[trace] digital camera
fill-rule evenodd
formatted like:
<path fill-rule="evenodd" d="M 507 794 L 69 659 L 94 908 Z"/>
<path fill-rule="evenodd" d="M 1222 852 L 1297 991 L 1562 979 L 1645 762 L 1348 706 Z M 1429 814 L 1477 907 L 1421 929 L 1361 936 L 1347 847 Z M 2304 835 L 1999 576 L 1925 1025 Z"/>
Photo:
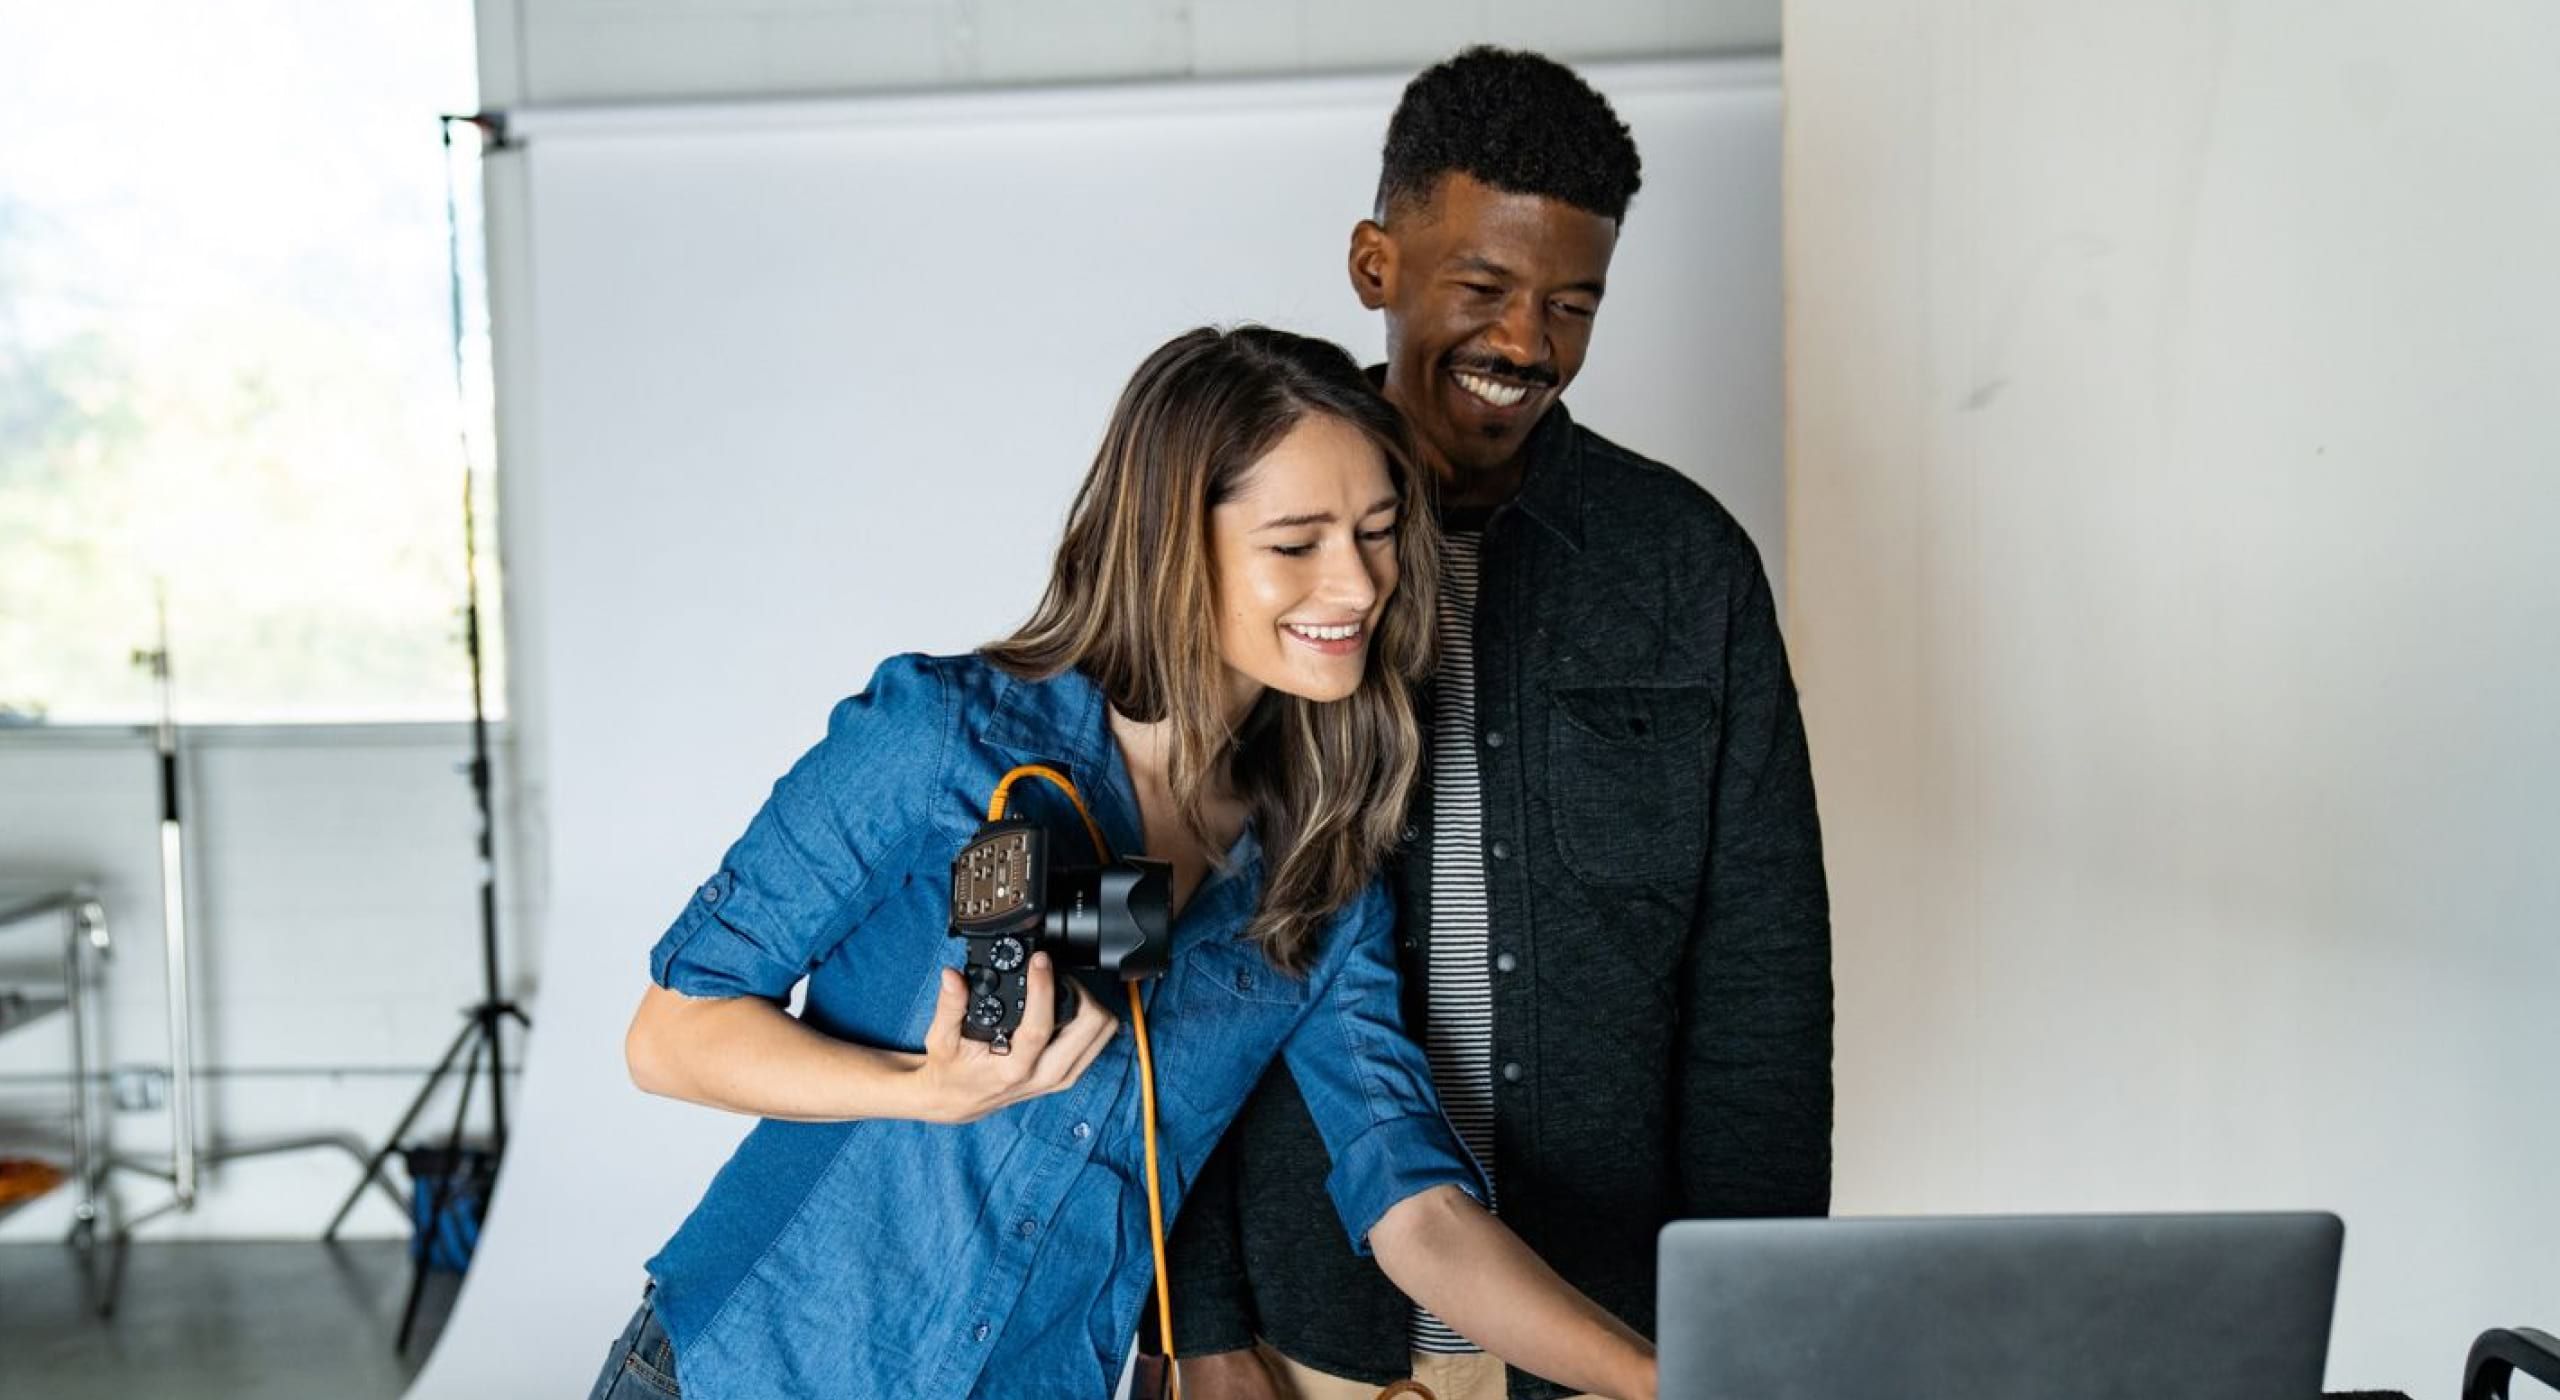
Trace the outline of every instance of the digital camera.
<path fill-rule="evenodd" d="M 1044 950 L 1051 956 L 1059 1025 L 1075 1015 L 1077 1002 L 1069 971 L 1097 971 L 1128 981 L 1160 974 L 1169 963 L 1171 867 L 1168 863 L 1135 857 L 1097 866 L 1051 865 L 1047 829 L 1025 818 L 1006 817 L 983 824 L 952 863 L 950 935 L 968 940 L 965 968 L 969 997 L 962 1034 L 1007 1052 L 1024 1014 L 1030 956 Z"/>

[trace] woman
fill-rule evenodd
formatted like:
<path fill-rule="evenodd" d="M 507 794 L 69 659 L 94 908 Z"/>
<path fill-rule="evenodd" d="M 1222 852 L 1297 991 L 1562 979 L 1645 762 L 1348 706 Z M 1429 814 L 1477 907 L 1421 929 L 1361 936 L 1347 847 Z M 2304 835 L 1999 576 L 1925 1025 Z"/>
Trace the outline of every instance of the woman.
<path fill-rule="evenodd" d="M 1427 670 L 1435 541 L 1399 421 L 1338 347 L 1273 330 L 1198 330 L 1160 348 L 1132 377 L 1073 509 L 1046 596 L 1022 630 L 973 657 L 891 659 L 789 773 L 657 947 L 626 1051 L 641 1088 L 763 1118 L 650 1269 L 653 1286 L 598 1378 L 596 1397 L 696 1396 L 1107 1396 L 1115 1383 L 1152 1277 L 1139 1076 L 1122 986 L 1082 984 L 1062 1025 L 1050 1008 L 1057 972 L 1035 957 L 1022 1024 L 1005 1051 L 963 1035 L 962 941 L 948 937 L 950 859 L 977 829 L 992 787 L 1017 765 L 1041 762 L 1072 778 L 1108 846 L 1172 864 L 1172 970 L 1144 988 L 1168 1212 L 1272 1057 L 1285 1056 L 1335 1157 L 1332 1194 L 1350 1236 L 1432 1311 L 1509 1361 L 1586 1391 L 1651 1396 L 1654 1370 L 1647 1343 L 1555 1277 L 1476 1203 L 1477 1175 L 1439 1112 L 1423 1055 L 1401 1031 L 1388 902 L 1374 882 L 1416 776 L 1419 746 L 1409 690 Z M 1080 851 L 1075 810 L 1025 782 L 1014 803 Z M 798 1019 L 782 1003 L 804 977 L 807 1001 Z"/>

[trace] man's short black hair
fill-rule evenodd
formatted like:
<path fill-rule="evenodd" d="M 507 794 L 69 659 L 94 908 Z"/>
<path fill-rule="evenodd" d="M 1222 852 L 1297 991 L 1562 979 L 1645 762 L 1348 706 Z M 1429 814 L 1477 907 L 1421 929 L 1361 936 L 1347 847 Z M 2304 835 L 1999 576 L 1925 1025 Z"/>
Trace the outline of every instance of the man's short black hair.
<path fill-rule="evenodd" d="M 1603 97 L 1566 66 L 1536 53 L 1477 45 L 1421 73 L 1407 86 L 1390 123 L 1384 147 L 1377 210 L 1383 219 L 1397 203 L 1426 200 L 1443 175 L 1458 171 L 1505 192 L 1555 199 L 1620 223 L 1640 184 L 1640 160 L 1629 130 Z"/>

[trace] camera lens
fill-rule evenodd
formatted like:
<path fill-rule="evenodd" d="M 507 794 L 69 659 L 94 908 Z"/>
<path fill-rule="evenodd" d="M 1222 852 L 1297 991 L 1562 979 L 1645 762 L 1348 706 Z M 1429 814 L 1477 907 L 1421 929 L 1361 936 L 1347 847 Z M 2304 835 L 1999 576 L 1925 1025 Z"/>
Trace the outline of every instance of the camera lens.
<path fill-rule="evenodd" d="M 1170 866 L 1160 862 L 1132 859 L 1101 868 L 1056 869 L 1051 872 L 1050 899 L 1044 922 L 1044 940 L 1066 967 L 1097 970 L 1130 979 L 1162 973 L 1169 962 Z"/>

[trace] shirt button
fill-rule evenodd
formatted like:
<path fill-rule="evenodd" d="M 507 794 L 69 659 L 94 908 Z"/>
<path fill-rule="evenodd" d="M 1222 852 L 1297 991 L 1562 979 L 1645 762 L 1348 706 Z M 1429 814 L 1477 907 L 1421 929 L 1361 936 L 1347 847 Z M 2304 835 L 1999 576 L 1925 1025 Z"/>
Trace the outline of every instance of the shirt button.
<path fill-rule="evenodd" d="M 1253 975 L 1248 971 L 1239 969 L 1234 973 L 1233 982 L 1236 991 L 1240 993 L 1250 993 L 1253 988 Z"/>
<path fill-rule="evenodd" d="M 1504 840 L 1495 840 L 1490 847 L 1490 853 L 1495 860 L 1508 860 L 1511 854 L 1511 846 Z"/>
<path fill-rule="evenodd" d="M 1090 1133 L 1089 1123 L 1085 1121 L 1078 1121 L 1073 1126 L 1071 1131 L 1074 1138 L 1081 1140 L 1087 1138 Z"/>
<path fill-rule="evenodd" d="M 1496 749 L 1503 747 L 1506 738 L 1500 730 L 1488 730 L 1484 736 L 1484 743 L 1487 748 Z"/>
<path fill-rule="evenodd" d="M 1014 1231 L 1018 1238 L 1029 1239 L 1037 1232 L 1037 1223 L 1029 1219 L 1018 1221 Z"/>
<path fill-rule="evenodd" d="M 1417 825 L 1409 824 L 1402 829 L 1401 840 L 1408 845 L 1418 840 L 1420 833 Z"/>
<path fill-rule="evenodd" d="M 716 902 L 719 897 L 719 890 L 716 882 L 709 882 L 701 886 L 699 893 L 700 900 L 707 904 Z"/>
<path fill-rule="evenodd" d="M 972 1336 L 975 1341 L 983 1342 L 987 1340 L 991 1332 L 990 1324 L 983 1320 L 979 1320 L 972 1329 Z"/>
<path fill-rule="evenodd" d="M 1518 1083 L 1523 1075 L 1522 1067 L 1516 1062 L 1506 1062 L 1501 1068 L 1501 1076 L 1506 1083 Z"/>
<path fill-rule="evenodd" d="M 1511 953 L 1506 951 L 1497 955 L 1494 964 L 1497 971 L 1503 973 L 1509 973 L 1515 971 L 1517 967 L 1517 958 Z"/>

